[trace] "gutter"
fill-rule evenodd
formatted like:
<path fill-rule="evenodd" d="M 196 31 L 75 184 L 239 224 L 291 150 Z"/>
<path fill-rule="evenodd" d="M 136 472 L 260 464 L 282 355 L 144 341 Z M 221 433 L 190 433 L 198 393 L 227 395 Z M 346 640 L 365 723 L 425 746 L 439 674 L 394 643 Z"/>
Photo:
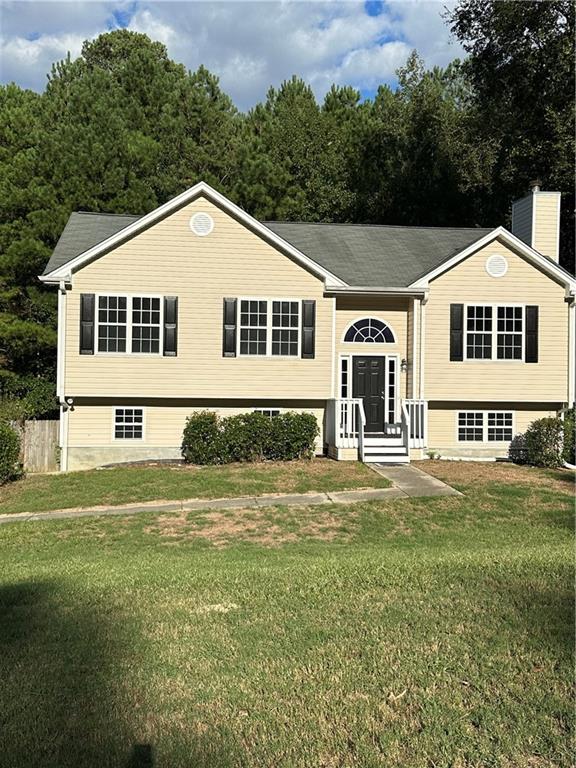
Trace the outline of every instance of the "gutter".
<path fill-rule="evenodd" d="M 334 287 L 325 286 L 324 295 L 364 295 L 387 296 L 404 296 L 425 298 L 430 290 L 426 287 L 387 287 L 365 286 L 356 286 Z"/>

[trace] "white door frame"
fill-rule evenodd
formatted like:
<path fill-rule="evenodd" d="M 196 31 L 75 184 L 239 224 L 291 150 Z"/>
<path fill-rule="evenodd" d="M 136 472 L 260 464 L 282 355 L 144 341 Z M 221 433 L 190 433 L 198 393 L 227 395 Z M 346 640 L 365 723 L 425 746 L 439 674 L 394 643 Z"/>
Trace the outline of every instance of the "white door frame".
<path fill-rule="evenodd" d="M 390 361 L 392 358 L 395 362 L 394 369 L 395 374 L 394 395 L 394 422 L 398 424 L 399 408 L 400 374 L 399 363 L 399 355 L 394 353 L 365 351 L 365 353 L 356 352 L 342 353 L 339 356 L 339 384 L 338 397 L 342 397 L 343 385 L 347 390 L 347 398 L 353 398 L 353 369 L 355 357 L 385 357 L 385 377 L 384 418 L 383 431 L 386 424 L 390 423 L 388 418 L 390 409 L 389 398 L 390 368 Z M 347 375 L 348 381 L 344 382 L 343 368 L 342 363 L 343 359 L 348 359 L 348 364 Z"/>

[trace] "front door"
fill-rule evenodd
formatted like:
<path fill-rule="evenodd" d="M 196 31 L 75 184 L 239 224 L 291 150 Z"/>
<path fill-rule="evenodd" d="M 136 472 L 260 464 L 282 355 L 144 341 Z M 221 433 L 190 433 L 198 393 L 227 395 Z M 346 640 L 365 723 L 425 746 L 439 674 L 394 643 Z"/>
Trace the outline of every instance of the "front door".
<path fill-rule="evenodd" d="M 377 432 L 382 433 L 384 429 L 385 411 L 385 376 L 386 360 L 385 356 L 373 357 L 361 357 L 353 356 L 353 398 L 363 398 L 366 421 L 365 432 Z"/>

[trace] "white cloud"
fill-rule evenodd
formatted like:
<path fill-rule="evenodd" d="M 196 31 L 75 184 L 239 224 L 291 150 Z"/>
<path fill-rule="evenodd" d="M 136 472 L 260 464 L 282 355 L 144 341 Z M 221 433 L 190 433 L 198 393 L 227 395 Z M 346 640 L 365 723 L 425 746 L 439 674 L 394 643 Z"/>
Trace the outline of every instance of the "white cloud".
<path fill-rule="evenodd" d="M 77 2 L 5 2 L 1 3 L 0 76 L 4 82 L 13 80 L 24 86 L 41 90 L 53 61 L 79 53 L 82 41 L 109 29 L 128 23 L 128 28 L 145 33 L 166 45 L 171 56 L 193 70 L 203 64 L 220 77 L 222 86 L 241 108 L 247 108 L 265 97 L 267 89 L 296 74 L 309 81 L 320 99 L 333 82 L 370 90 L 380 83 L 393 81 L 395 71 L 404 61 L 412 48 L 417 48 L 428 65 L 444 65 L 461 53 L 459 46 L 449 44 L 449 31 L 441 16 L 445 3 L 391 0 L 376 17 L 368 15 L 362 2 L 251 2 L 227 0 L 220 2 L 178 2 L 155 0 L 111 2 L 81 0 Z"/>

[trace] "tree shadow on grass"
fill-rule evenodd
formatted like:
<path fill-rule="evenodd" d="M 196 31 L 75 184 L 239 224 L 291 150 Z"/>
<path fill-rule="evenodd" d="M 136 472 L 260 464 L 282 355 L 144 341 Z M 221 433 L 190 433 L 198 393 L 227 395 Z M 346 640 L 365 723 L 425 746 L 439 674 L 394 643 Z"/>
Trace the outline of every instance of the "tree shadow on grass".
<path fill-rule="evenodd" d="M 0 586 L 0 767 L 5 768 L 191 768 L 223 768 L 234 763 L 234 749 L 225 748 L 217 737 L 197 740 L 192 736 L 176 746 L 160 733 L 156 734 L 162 741 L 162 761 L 155 745 L 143 741 L 147 718 L 154 719 L 153 703 L 148 703 L 145 690 L 126 691 L 125 669 L 139 665 L 133 650 L 133 638 L 102 600 L 78 590 L 65 581 L 47 580 Z"/>

